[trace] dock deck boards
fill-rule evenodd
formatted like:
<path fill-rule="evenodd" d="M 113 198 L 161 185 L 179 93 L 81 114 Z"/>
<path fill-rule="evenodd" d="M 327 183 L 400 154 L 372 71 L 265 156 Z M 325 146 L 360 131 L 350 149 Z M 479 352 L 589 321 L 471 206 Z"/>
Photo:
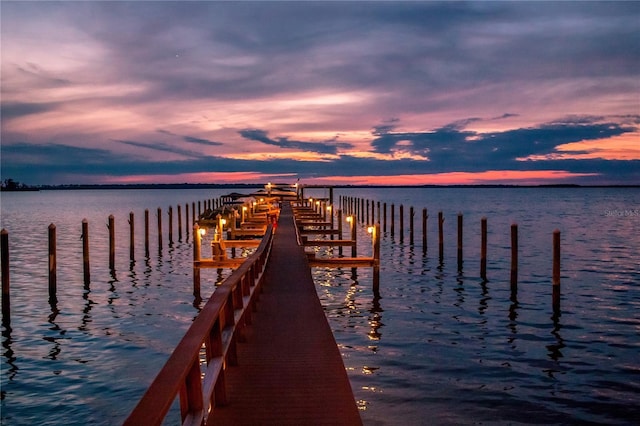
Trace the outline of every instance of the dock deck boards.
<path fill-rule="evenodd" d="M 222 425 L 362 425 L 358 410 L 341 355 L 316 292 L 308 262 L 303 249 L 297 242 L 291 206 L 286 202 L 281 212 L 277 231 L 274 237 L 272 252 L 265 274 L 266 279 L 252 323 L 245 331 L 246 342 L 238 344 L 238 366 L 230 367 L 226 370 L 226 382 L 228 405 L 215 407 L 207 424 Z"/>

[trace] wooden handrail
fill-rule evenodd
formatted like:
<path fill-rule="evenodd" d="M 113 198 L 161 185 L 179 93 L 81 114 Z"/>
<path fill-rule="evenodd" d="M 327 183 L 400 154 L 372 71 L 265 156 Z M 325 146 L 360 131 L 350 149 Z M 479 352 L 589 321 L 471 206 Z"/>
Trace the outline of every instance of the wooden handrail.
<path fill-rule="evenodd" d="M 182 425 L 199 425 L 204 423 L 210 411 L 218 404 L 224 404 L 226 399 L 224 384 L 225 366 L 237 363 L 235 348 L 238 332 L 251 321 L 250 315 L 263 280 L 263 275 L 271 250 L 274 229 L 270 225 L 256 251 L 239 267 L 216 289 L 145 393 L 123 424 L 128 425 L 160 425 L 179 394 L 180 401 Z M 200 354 L 203 346 L 206 354 L 206 364 L 201 365 Z"/>

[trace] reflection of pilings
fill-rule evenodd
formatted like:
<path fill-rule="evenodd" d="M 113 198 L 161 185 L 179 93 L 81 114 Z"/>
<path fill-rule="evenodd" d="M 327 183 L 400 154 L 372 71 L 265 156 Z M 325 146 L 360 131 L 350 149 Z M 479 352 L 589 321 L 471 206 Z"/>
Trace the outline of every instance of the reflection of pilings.
<path fill-rule="evenodd" d="M 9 245 L 9 235 L 7 229 L 2 229 L 0 232 L 1 268 L 2 280 L 2 324 L 6 326 L 10 323 L 10 292 Z"/>
<path fill-rule="evenodd" d="M 378 331 L 382 326 L 382 314 L 383 310 L 380 305 L 380 296 L 374 296 L 371 309 L 368 311 L 371 313 L 371 317 L 369 318 L 369 322 L 371 329 L 368 334 L 369 338 L 375 341 L 380 340 L 382 334 Z"/>
<path fill-rule="evenodd" d="M 560 334 L 560 331 L 562 327 L 559 321 L 561 316 L 559 311 L 554 311 L 554 315 L 552 317 L 554 327 L 551 333 L 556 339 L 556 344 L 547 345 L 546 347 L 549 352 L 550 358 L 556 361 L 563 357 L 561 350 L 566 346 L 563 339 Z"/>

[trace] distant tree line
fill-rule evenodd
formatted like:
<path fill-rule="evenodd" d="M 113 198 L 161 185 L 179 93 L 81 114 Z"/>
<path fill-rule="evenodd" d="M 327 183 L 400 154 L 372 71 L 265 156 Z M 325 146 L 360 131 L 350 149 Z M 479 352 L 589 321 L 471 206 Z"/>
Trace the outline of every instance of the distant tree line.
<path fill-rule="evenodd" d="M 3 191 L 16 191 L 33 190 L 37 190 L 37 188 L 28 185 L 14 180 L 9 178 L 0 183 L 0 189 Z"/>

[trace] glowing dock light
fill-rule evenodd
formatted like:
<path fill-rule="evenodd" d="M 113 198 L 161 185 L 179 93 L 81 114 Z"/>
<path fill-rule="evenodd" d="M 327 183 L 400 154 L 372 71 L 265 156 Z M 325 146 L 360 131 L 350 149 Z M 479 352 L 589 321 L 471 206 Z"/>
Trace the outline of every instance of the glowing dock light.
<path fill-rule="evenodd" d="M 206 235 L 206 229 L 202 228 L 200 228 L 199 231 L 200 236 L 202 236 Z"/>

